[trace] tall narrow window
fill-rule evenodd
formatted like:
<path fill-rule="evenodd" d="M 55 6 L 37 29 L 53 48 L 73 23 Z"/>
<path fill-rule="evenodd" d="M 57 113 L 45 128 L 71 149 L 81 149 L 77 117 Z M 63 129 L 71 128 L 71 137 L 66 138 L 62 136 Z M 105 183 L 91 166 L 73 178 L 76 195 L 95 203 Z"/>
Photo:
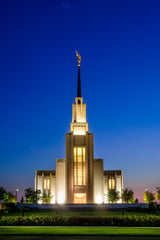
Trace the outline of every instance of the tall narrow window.
<path fill-rule="evenodd" d="M 74 185 L 85 185 L 85 147 L 75 147 L 74 150 Z"/>
<path fill-rule="evenodd" d="M 44 189 L 50 189 L 50 179 L 46 179 L 45 177 L 44 182 Z"/>
<path fill-rule="evenodd" d="M 110 177 L 108 181 L 108 188 L 111 189 L 115 189 L 115 178 L 111 177 Z"/>

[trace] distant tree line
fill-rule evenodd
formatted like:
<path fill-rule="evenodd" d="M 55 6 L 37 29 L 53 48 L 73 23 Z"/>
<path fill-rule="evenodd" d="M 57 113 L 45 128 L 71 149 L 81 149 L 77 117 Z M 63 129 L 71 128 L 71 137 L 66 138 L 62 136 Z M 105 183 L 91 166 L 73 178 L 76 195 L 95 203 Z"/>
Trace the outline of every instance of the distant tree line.
<path fill-rule="evenodd" d="M 51 199 L 51 198 L 50 194 L 43 193 L 43 195 L 41 195 L 41 191 L 39 190 L 35 190 L 32 188 L 28 188 L 24 190 L 24 198 L 23 195 L 20 201 L 22 203 L 31 203 L 29 204 L 37 203 L 40 199 L 42 202 L 43 203 L 50 203 Z M 13 192 L 8 192 L 2 187 L 0 187 L 0 202 L 9 203 L 17 203 L 17 200 L 16 193 L 15 196 Z"/>
<path fill-rule="evenodd" d="M 126 188 L 122 190 L 122 194 L 120 195 L 119 191 L 118 191 L 115 189 L 109 189 L 108 192 L 108 201 L 111 203 L 115 203 L 119 200 L 122 199 L 122 202 L 125 203 L 138 203 L 138 198 L 134 199 L 134 191 L 130 188 Z M 156 194 L 153 193 L 147 189 L 146 190 L 144 193 L 143 198 L 144 202 L 150 204 L 156 200 L 158 200 L 160 204 L 160 187 L 156 187 Z"/>
<path fill-rule="evenodd" d="M 16 194 L 15 196 L 13 192 L 6 191 L 3 187 L 0 187 L 0 201 L 2 201 L 6 203 L 16 203 L 17 199 L 16 198 Z"/>
<path fill-rule="evenodd" d="M 134 191 L 130 188 L 126 188 L 122 190 L 122 194 L 120 195 L 119 191 L 118 191 L 115 189 L 109 189 L 107 194 L 108 200 L 111 203 L 115 203 L 119 200 L 122 199 L 122 202 L 125 203 L 138 203 L 138 199 L 134 199 Z M 43 195 L 41 195 L 41 191 L 39 190 L 35 190 L 32 188 L 28 188 L 24 190 L 24 198 L 23 195 L 20 202 L 23 203 L 38 203 L 41 199 L 42 203 L 49 203 L 51 202 L 51 198 L 50 194 L 43 193 Z M 9 192 L 7 191 L 2 187 L 0 187 L 0 201 L 6 203 L 16 203 L 17 201 L 16 196 L 13 192 Z M 156 200 L 158 200 L 160 204 L 160 187 L 156 187 L 156 194 L 153 193 L 147 189 L 145 190 L 144 194 L 144 198 L 143 198 L 145 202 L 146 203 L 150 204 Z"/>
<path fill-rule="evenodd" d="M 122 190 L 122 194 L 120 195 L 119 191 L 118 191 L 115 189 L 109 189 L 108 192 L 108 201 L 111 203 L 115 203 L 119 200 L 122 199 L 122 202 L 125 203 L 131 203 L 138 202 L 138 199 L 134 200 L 134 193 L 132 189 L 130 188 L 126 188 Z"/>

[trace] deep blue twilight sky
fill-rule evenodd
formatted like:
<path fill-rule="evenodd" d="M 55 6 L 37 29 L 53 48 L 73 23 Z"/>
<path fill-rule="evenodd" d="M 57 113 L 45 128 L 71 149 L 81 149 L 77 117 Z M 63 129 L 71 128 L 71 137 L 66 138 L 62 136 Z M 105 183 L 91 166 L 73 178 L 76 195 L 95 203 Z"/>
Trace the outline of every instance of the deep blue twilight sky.
<path fill-rule="evenodd" d="M 155 193 L 155 187 L 160 185 L 160 2 L 152 0 L 98 0 L 78 0 L 0 0 L 0 127 L 0 185 L 11 191 L 20 188 L 19 199 L 25 188 L 34 186 L 34 178 L 35 170 L 55 169 L 55 158 L 65 158 L 65 133 L 69 131 L 72 118 L 72 104 L 76 98 L 77 76 L 77 62 L 75 50 L 79 51 L 82 57 L 81 67 L 82 95 L 87 105 L 87 120 L 89 124 L 89 130 L 94 133 L 95 158 L 104 158 L 104 169 L 122 169 L 124 173 L 124 186 L 133 188 L 136 196 L 142 201 L 144 192 L 147 187 Z"/>

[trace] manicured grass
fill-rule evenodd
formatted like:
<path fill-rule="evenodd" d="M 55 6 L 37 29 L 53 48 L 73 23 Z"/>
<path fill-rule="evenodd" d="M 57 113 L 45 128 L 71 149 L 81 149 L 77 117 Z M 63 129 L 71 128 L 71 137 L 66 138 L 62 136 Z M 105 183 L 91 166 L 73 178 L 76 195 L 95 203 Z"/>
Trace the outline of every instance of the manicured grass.
<path fill-rule="evenodd" d="M 2 226 L 4 227 L 0 227 L 0 235 L 3 234 L 18 234 L 16 235 L 23 234 L 27 235 L 32 234 L 64 234 L 68 235 L 77 234 L 81 235 L 84 234 L 93 234 L 105 235 L 109 234 L 120 235 L 120 234 L 127 235 L 160 235 L 160 227 L 146 227 L 148 228 L 142 227 L 63 227 L 59 226 L 54 227 L 50 226 L 42 226 L 44 227 L 37 226 L 33 227 L 29 226 Z"/>
<path fill-rule="evenodd" d="M 24 216 L 32 216 L 30 215 L 39 216 L 57 216 L 55 215 L 62 216 L 70 217 L 73 216 L 92 216 L 99 217 L 97 216 L 105 217 L 109 217 L 122 216 L 122 212 L 107 212 L 101 211 L 79 212 L 73 212 L 69 211 L 71 212 L 26 212 L 25 211 Z M 125 211 L 124 216 L 140 216 L 155 215 L 154 213 L 146 212 L 126 212 Z M 0 213 L 0 216 L 22 216 L 23 213 L 21 212 L 15 212 L 11 213 Z M 158 216 L 160 216 L 160 213 L 158 213 Z"/>

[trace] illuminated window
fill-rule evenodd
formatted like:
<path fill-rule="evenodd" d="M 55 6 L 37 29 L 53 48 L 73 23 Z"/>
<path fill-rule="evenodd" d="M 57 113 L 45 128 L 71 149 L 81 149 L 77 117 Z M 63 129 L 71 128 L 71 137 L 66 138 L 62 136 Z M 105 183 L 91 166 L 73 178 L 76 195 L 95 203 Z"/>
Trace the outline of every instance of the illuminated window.
<path fill-rule="evenodd" d="M 115 189 L 115 178 L 111 177 L 110 177 L 108 181 L 108 188 L 111 189 Z"/>
<path fill-rule="evenodd" d="M 78 125 L 73 127 L 73 131 L 74 135 L 85 135 L 86 133 L 86 127 L 81 125 Z M 77 120 L 77 122 L 83 122 L 81 120 Z"/>
<path fill-rule="evenodd" d="M 50 187 L 50 179 L 44 179 L 44 190 L 47 190 L 48 189 L 49 191 Z"/>
<path fill-rule="evenodd" d="M 77 147 L 75 148 L 74 149 L 74 185 L 85 185 L 85 147 Z"/>

